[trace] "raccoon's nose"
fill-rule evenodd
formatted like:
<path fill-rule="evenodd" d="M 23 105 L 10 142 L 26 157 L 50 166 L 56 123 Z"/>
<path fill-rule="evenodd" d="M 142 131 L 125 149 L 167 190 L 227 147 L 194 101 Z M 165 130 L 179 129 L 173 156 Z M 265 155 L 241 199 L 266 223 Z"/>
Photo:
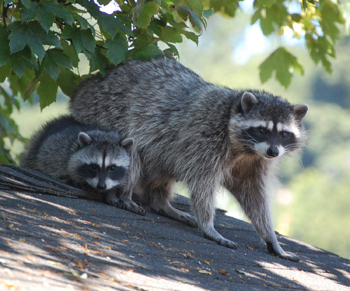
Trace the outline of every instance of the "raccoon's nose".
<path fill-rule="evenodd" d="M 104 183 L 98 183 L 97 188 L 99 190 L 106 190 L 106 184 Z"/>
<path fill-rule="evenodd" d="M 279 155 L 279 151 L 277 147 L 276 146 L 272 146 L 268 148 L 267 151 L 267 155 L 268 155 L 272 157 L 277 157 Z"/>

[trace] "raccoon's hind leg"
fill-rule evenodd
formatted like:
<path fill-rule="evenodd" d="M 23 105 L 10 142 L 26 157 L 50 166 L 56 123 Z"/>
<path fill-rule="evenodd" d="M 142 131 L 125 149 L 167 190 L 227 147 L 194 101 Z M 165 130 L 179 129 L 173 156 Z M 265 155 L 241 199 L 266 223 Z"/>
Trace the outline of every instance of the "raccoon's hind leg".
<path fill-rule="evenodd" d="M 257 173 L 250 173 L 250 176 L 242 170 L 240 173 L 246 175 L 239 177 L 238 171 L 234 174 L 234 179 L 225 184 L 226 188 L 235 196 L 260 236 L 266 243 L 269 253 L 281 258 L 297 262 L 299 258 L 293 254 L 283 250 L 279 244 L 275 233 L 273 227 L 269 205 L 263 180 Z"/>
<path fill-rule="evenodd" d="M 189 187 L 191 192 L 192 208 L 197 220 L 199 228 L 203 231 L 205 237 L 211 240 L 216 242 L 220 245 L 233 249 L 239 248 L 239 245 L 232 241 L 227 239 L 222 236 L 216 231 L 214 227 L 215 205 L 215 198 L 216 188 L 214 187 L 215 183 L 208 183 L 208 179 L 197 182 L 193 186 L 189 185 Z"/>
<path fill-rule="evenodd" d="M 170 202 L 174 193 L 173 189 L 175 185 L 175 179 L 161 179 L 160 181 L 149 183 L 143 186 L 144 194 L 151 209 L 155 212 L 163 216 L 165 216 L 184 223 L 197 228 L 197 222 L 193 216 L 185 212 L 179 210 L 173 207 Z"/>

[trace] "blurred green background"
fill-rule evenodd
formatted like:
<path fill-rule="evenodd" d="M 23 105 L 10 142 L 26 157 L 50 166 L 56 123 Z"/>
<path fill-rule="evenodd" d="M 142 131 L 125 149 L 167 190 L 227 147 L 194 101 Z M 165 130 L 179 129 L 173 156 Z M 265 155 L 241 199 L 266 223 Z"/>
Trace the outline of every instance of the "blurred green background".
<path fill-rule="evenodd" d="M 258 26 L 249 27 L 250 17 L 241 11 L 233 20 L 216 16 L 209 20 L 207 29 L 200 38 L 198 47 L 187 40 L 178 47 L 182 63 L 203 77 L 206 81 L 236 89 L 262 89 L 284 97 L 292 103 L 306 103 L 311 107 L 304 123 L 309 132 L 309 141 L 307 146 L 298 157 L 288 158 L 281 163 L 278 173 L 281 183 L 270 195 L 273 206 L 273 213 L 275 229 L 282 234 L 301 240 L 350 259 L 350 96 L 350 62 L 349 53 L 350 37 L 345 37 L 337 46 L 337 58 L 332 62 L 333 70 L 332 75 L 326 74 L 323 69 L 312 62 L 301 44 L 303 40 L 292 40 L 276 36 L 269 38 L 262 37 Z M 293 77 L 292 83 L 286 91 L 273 79 L 262 85 L 259 78 L 258 66 L 274 50 L 281 44 L 290 48 L 291 52 L 297 56 L 305 68 L 304 77 L 297 74 Z M 15 112 L 12 116 L 19 125 L 21 134 L 27 138 L 47 120 L 67 112 L 68 98 L 60 94 L 58 102 L 40 112 L 39 106 L 23 106 L 20 113 Z M 228 210 L 228 214 L 245 220 L 244 214 L 231 196 L 223 191 L 218 194 L 218 207 Z M 12 148 L 14 153 L 20 153 L 23 148 L 21 144 L 15 143 Z M 186 191 L 180 184 L 177 190 L 186 195 Z M 79 72 L 84 75 L 84 67 Z"/>

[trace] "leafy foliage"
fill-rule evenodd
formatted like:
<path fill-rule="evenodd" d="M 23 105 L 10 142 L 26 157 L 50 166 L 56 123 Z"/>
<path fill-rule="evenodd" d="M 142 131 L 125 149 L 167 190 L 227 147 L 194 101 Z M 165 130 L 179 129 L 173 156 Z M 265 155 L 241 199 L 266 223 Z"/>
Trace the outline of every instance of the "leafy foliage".
<path fill-rule="evenodd" d="M 290 84 L 294 69 L 303 75 L 303 68 L 299 62 L 297 61 L 296 57 L 291 54 L 284 48 L 280 47 L 274 52 L 259 66 L 260 72 L 260 79 L 262 83 L 263 83 L 270 79 L 274 70 L 276 73 L 276 79 L 281 83 L 282 87 L 283 85 L 286 89 Z"/>
<path fill-rule="evenodd" d="M 111 15 L 100 11 L 101 6 L 109 4 L 110 0 L 42 0 L 37 1 L 25 0 L 0 0 L 0 82 L 7 80 L 11 93 L 0 86 L 0 108 L 1 112 L 0 129 L 1 142 L 0 147 L 4 148 L 4 138 L 20 139 L 16 126 L 11 118 L 12 108 L 18 106 L 17 95 L 24 100 L 31 99 L 34 93 L 39 95 L 40 108 L 44 108 L 56 100 L 56 94 L 59 89 L 70 97 L 81 79 L 85 77 L 79 74 L 80 59 L 83 54 L 89 61 L 91 73 L 99 71 L 105 76 L 107 67 L 121 63 L 130 58 L 145 59 L 162 55 L 171 56 L 179 56 L 175 44 L 182 42 L 184 37 L 198 44 L 198 38 L 207 25 L 207 19 L 214 13 L 220 13 L 229 17 L 234 17 L 239 6 L 240 0 L 116 0 L 117 9 Z M 329 0 L 305 0 L 298 2 L 294 0 L 255 0 L 252 23 L 259 21 L 263 33 L 267 35 L 277 32 L 281 34 L 291 28 L 295 37 L 305 36 L 306 44 L 311 57 L 316 63 L 321 62 L 327 72 L 331 71 L 329 57 L 335 57 L 334 43 L 339 39 L 340 33 L 338 25 L 344 23 L 339 3 Z M 303 73 L 303 68 L 294 56 L 281 46 L 260 67 L 261 82 L 266 82 L 276 71 L 276 79 L 286 88 L 289 84 L 294 70 Z M 1 162 L 11 162 L 7 152 L 1 150 Z M 291 2 L 299 6 L 299 12 L 291 12 L 288 8 Z"/>

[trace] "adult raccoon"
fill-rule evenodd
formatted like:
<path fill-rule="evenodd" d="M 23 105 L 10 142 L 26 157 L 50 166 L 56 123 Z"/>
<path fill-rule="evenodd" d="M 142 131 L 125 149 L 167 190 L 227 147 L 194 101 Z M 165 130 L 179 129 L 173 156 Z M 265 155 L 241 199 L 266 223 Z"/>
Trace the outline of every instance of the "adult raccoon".
<path fill-rule="evenodd" d="M 24 152 L 20 158 L 20 166 L 40 171 L 62 181 L 82 189 L 89 191 L 94 191 L 104 195 L 105 202 L 113 205 L 119 203 L 116 194 L 116 189 L 121 188 L 126 184 L 128 171 L 130 164 L 130 157 L 128 152 L 133 143 L 133 139 L 130 138 L 122 139 L 121 135 L 115 130 L 107 131 L 98 126 L 92 125 L 84 125 L 77 121 L 71 116 L 63 116 L 47 123 L 37 132 L 33 136 L 28 143 Z"/>
<path fill-rule="evenodd" d="M 292 154 L 303 146 L 306 140 L 306 134 L 301 122 L 309 108 L 306 104 L 293 105 L 282 99 L 265 92 L 251 90 L 237 91 L 207 83 L 202 78 L 173 59 L 161 58 L 148 61 L 131 61 L 110 70 L 105 78 L 98 75 L 83 82 L 71 101 L 70 109 L 75 118 L 84 123 L 92 122 L 107 128 L 117 128 L 124 135 L 133 137 L 135 142 L 131 152 L 132 163 L 128 182 L 121 197 L 124 202 L 124 208 L 137 213 L 142 210 L 132 200 L 132 192 L 137 184 L 153 211 L 192 225 L 198 224 L 206 237 L 232 249 L 238 247 L 235 243 L 222 237 L 214 228 L 215 194 L 220 186 L 225 186 L 238 200 L 261 237 L 266 243 L 269 252 L 282 258 L 293 260 L 298 260 L 295 256 L 282 250 L 274 233 L 267 195 L 267 185 L 273 178 L 273 170 L 280 157 Z M 175 181 L 182 181 L 187 184 L 191 194 L 192 207 L 196 220 L 190 215 L 174 208 L 169 204 L 172 198 Z"/>

